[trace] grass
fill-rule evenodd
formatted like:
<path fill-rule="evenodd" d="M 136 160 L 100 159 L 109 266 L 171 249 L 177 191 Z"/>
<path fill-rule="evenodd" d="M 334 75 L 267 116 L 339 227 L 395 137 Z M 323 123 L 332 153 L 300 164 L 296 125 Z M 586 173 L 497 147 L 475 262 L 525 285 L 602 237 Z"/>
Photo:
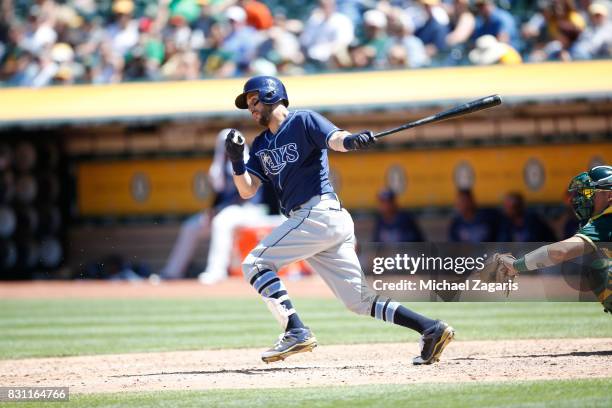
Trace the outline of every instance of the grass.
<path fill-rule="evenodd" d="M 170 408 L 193 407 L 249 407 L 254 406 L 271 407 L 349 407 L 353 408 L 368 407 L 467 407 L 475 408 L 484 407 L 527 407 L 531 408 L 542 407 L 568 408 L 581 407 L 612 407 L 612 396 L 609 391 L 612 387 L 612 379 L 584 379 L 579 380 L 517 382 L 505 383 L 466 383 L 444 384 L 388 385 L 303 388 L 291 389 L 188 391 L 177 391 L 81 395 L 73 396 L 68 403 L 55 403 L 50 405 L 75 408 L 82 407 L 92 408 L 103 407 L 166 407 Z M 14 403 L 1 406 L 21 408 L 41 406 L 28 403 Z"/>
<path fill-rule="evenodd" d="M 242 300 L 196 299 L 70 300 L 0 300 L 0 359 L 52 356 L 245 347 L 267 347 L 276 338 L 279 328 L 263 303 L 256 299 Z M 612 337 L 611 317 L 603 312 L 601 306 L 595 303 L 415 303 L 407 305 L 424 314 L 444 319 L 452 324 L 458 331 L 458 340 L 533 338 Z M 294 303 L 300 312 L 302 318 L 315 332 L 321 344 L 333 344 L 416 341 L 418 336 L 415 332 L 368 318 L 352 315 L 335 299 L 296 299 Z"/>

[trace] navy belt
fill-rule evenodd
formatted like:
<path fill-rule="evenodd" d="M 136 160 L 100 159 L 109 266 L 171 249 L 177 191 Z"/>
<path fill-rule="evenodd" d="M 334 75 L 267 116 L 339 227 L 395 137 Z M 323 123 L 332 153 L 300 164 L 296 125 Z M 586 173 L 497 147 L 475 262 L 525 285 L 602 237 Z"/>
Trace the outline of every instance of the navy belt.
<path fill-rule="evenodd" d="M 325 200 L 332 199 L 336 201 L 340 202 L 339 198 L 338 197 L 335 193 L 325 193 L 320 195 L 320 201 Z M 296 211 L 302 208 L 302 206 L 308 202 L 313 198 L 310 199 L 305 202 L 295 207 L 291 210 L 291 212 Z"/>

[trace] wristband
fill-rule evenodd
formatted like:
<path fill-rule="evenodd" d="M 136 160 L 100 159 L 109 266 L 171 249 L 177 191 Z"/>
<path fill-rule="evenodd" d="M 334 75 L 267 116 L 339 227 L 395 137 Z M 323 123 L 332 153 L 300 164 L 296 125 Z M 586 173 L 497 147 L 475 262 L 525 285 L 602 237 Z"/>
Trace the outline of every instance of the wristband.
<path fill-rule="evenodd" d="M 231 162 L 234 174 L 235 175 L 241 175 L 245 173 L 246 171 L 246 167 L 244 162 L 242 161 L 233 161 Z"/>
<path fill-rule="evenodd" d="M 513 262 L 513 266 L 515 270 L 516 270 L 519 272 L 526 272 L 529 270 L 528 269 L 526 265 L 524 257 L 520 257 L 522 258 L 517 259 Z"/>
<path fill-rule="evenodd" d="M 351 135 L 347 136 L 343 139 L 343 146 L 345 150 L 349 151 L 354 150 L 354 140 L 352 140 Z"/>

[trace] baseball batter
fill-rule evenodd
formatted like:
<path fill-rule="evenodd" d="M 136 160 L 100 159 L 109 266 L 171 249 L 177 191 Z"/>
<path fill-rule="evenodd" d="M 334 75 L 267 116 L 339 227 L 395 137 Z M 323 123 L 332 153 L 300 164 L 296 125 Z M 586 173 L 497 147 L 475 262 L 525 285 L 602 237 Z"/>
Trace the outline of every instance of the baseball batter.
<path fill-rule="evenodd" d="M 243 155 L 244 145 L 230 135 L 226 138 L 226 149 L 233 166 L 234 181 L 241 196 L 246 199 L 255 194 L 262 183 L 270 183 L 275 191 L 287 220 L 261 241 L 244 260 L 242 266 L 245 280 L 257 290 L 284 331 L 276 344 L 261 355 L 264 362 L 282 361 L 289 355 L 312 350 L 317 344 L 312 331 L 303 324 L 277 271 L 284 265 L 300 259 L 306 259 L 336 295 L 353 312 L 410 328 L 421 333 L 421 354 L 413 359 L 413 364 L 430 364 L 438 360 L 442 352 L 454 335 L 453 328 L 441 321 L 428 318 L 412 311 L 390 299 L 375 296 L 363 284 L 361 268 L 355 250 L 354 226 L 351 216 L 342 206 L 329 179 L 328 149 L 343 152 L 366 148 L 376 142 L 371 131 L 352 134 L 340 129 L 322 116 L 310 110 L 288 111 L 289 101 L 284 84 L 275 77 L 257 76 L 247 81 L 241 94 L 236 97 L 235 104 L 240 109 L 248 109 L 255 121 L 265 129 L 253 142 L 248 162 L 244 164 Z"/>

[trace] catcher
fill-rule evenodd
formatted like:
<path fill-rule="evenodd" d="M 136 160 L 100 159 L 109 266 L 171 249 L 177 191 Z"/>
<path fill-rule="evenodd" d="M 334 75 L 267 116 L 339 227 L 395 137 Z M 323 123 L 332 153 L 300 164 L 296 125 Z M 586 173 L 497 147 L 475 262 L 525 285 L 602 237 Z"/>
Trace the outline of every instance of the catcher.
<path fill-rule="evenodd" d="M 494 261 L 498 266 L 493 270 L 489 270 L 489 276 L 482 276 L 484 280 L 499 282 L 511 280 L 520 273 L 548 267 L 562 263 L 583 255 L 590 254 L 593 259 L 589 264 L 589 278 L 592 290 L 604 307 L 604 311 L 612 314 L 612 270 L 611 251 L 602 244 L 610 242 L 612 237 L 612 209 L 610 205 L 612 201 L 612 166 L 607 165 L 594 167 L 587 172 L 580 173 L 572 179 L 568 189 L 571 195 L 572 206 L 581 226 L 575 235 L 565 240 L 541 247 L 517 259 L 510 254 L 495 254 Z"/>

